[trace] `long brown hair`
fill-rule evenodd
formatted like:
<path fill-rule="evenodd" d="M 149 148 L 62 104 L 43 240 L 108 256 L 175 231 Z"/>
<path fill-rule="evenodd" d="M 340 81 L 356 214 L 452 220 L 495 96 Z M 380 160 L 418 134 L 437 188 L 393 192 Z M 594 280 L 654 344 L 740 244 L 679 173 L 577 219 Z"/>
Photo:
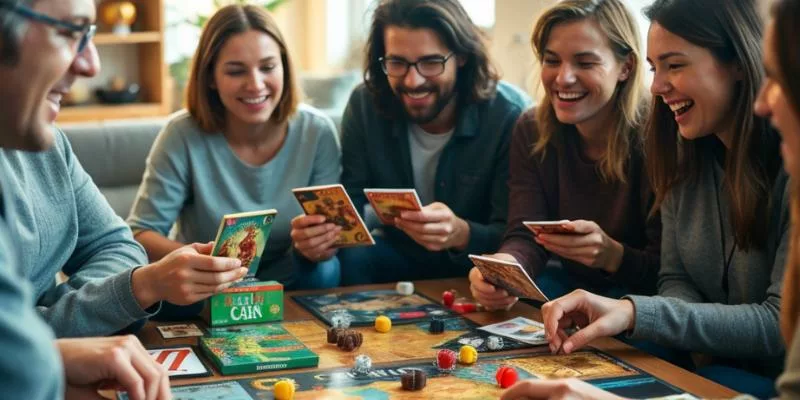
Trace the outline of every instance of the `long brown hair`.
<path fill-rule="evenodd" d="M 558 3 L 548 9 L 538 18 L 532 33 L 531 40 L 532 49 L 541 63 L 552 29 L 559 24 L 583 20 L 591 20 L 596 21 L 607 38 L 610 46 L 618 62 L 624 63 L 631 59 L 632 68 L 627 79 L 618 83 L 614 97 L 611 101 L 616 103 L 614 119 L 608 139 L 605 153 L 599 162 L 598 171 L 604 180 L 626 182 L 625 166 L 630 156 L 632 147 L 641 147 L 641 142 L 639 129 L 645 116 L 649 97 L 643 85 L 641 47 L 637 25 L 631 13 L 620 0 L 567 0 Z M 563 140 L 568 126 L 558 121 L 549 95 L 545 92 L 536 109 L 536 121 L 538 129 L 538 137 L 533 146 L 533 154 L 544 157 L 547 145 L 554 141 L 559 146 Z"/>
<path fill-rule="evenodd" d="M 494 96 L 499 75 L 490 58 L 485 36 L 479 28 L 475 25 L 459 2 L 455 0 L 384 0 L 375 9 L 368 39 L 365 47 L 364 76 L 365 85 L 371 93 L 378 110 L 383 115 L 394 118 L 401 116 L 403 107 L 393 92 L 378 60 L 385 55 L 384 31 L 388 26 L 395 26 L 414 29 L 432 29 L 455 55 L 465 60 L 464 66 L 459 67 L 455 89 L 457 93 L 459 104 L 485 101 Z"/>
<path fill-rule="evenodd" d="M 800 0 L 779 0 L 773 4 L 772 12 L 773 24 L 772 41 L 765 43 L 765 47 L 771 48 L 773 54 L 777 55 L 777 69 L 775 78 L 786 96 L 797 117 L 800 118 L 800 77 L 796 72 L 800 67 L 800 49 L 794 40 L 800 35 Z M 800 300 L 798 296 L 800 289 L 800 170 L 791 172 L 792 179 L 791 210 L 792 224 L 786 268 L 783 284 L 781 311 L 781 330 L 787 345 L 792 341 L 800 314 Z M 800 135 L 800 132 L 787 132 L 784 134 Z M 800 164 L 796 164 L 794 168 L 799 168 Z"/>
<path fill-rule="evenodd" d="M 283 71 L 283 89 L 279 103 L 271 117 L 276 123 L 283 123 L 296 111 L 301 95 L 294 67 L 285 40 L 272 16 L 263 7 L 252 5 L 237 5 L 233 4 L 219 9 L 207 22 L 203 30 L 193 61 L 186 96 L 186 102 L 189 112 L 205 132 L 218 132 L 225 128 L 225 109 L 217 91 L 212 88 L 215 64 L 220 51 L 230 37 L 251 30 L 257 30 L 267 34 L 275 40 L 280 48 Z"/>
<path fill-rule="evenodd" d="M 670 32 L 695 45 L 708 49 L 720 63 L 739 65 L 743 77 L 735 86 L 731 126 L 736 130 L 725 160 L 725 193 L 731 205 L 729 213 L 736 245 L 745 252 L 752 247 L 762 248 L 766 241 L 769 200 L 774 178 L 780 166 L 778 151 L 779 140 L 776 132 L 769 127 L 768 121 L 753 114 L 752 107 L 763 77 L 761 58 L 762 23 L 755 0 L 658 0 L 644 11 L 652 23 L 657 23 Z M 674 114 L 664 102 L 653 100 L 649 119 L 645 131 L 645 148 L 647 169 L 656 197 L 652 212 L 656 212 L 670 190 L 684 180 L 698 178 L 702 159 L 712 157 L 711 137 L 692 140 L 680 140 Z"/>

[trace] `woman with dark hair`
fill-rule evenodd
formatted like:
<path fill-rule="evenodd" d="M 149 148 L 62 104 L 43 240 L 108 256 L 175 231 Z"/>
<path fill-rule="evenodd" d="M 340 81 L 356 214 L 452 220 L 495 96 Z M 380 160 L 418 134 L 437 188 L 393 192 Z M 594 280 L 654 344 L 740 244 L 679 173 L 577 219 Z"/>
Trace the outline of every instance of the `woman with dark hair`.
<path fill-rule="evenodd" d="M 648 173 L 656 195 L 653 213 L 660 208 L 663 223 L 661 262 L 657 297 L 631 295 L 617 301 L 579 290 L 543 306 L 543 316 L 551 349 L 570 353 L 595 338 L 628 332 L 628 336 L 681 350 L 702 353 L 706 362 L 697 365 L 697 373 L 741 391 L 763 396 L 772 394 L 772 379 L 780 372 L 783 353 L 778 320 L 789 224 L 787 176 L 780 170 L 777 133 L 769 128 L 767 120 L 753 115 L 751 108 L 763 77 L 760 54 L 762 27 L 755 0 L 730 1 L 658 0 L 645 11 L 652 23 L 648 35 L 648 60 L 655 74 L 651 89 L 655 96 L 644 142 Z M 567 339 L 562 330 L 574 324 L 583 328 Z"/>
<path fill-rule="evenodd" d="M 290 190 L 297 187 L 335 183 L 339 180 L 340 154 L 335 127 L 330 119 L 314 108 L 301 103 L 297 72 L 283 36 L 271 15 L 261 7 L 252 5 L 229 5 L 218 10 L 205 26 L 194 58 L 187 94 L 188 112 L 176 116 L 159 135 L 149 156 L 142 184 L 128 220 L 137 240 L 144 246 L 151 260 L 157 260 L 187 242 L 207 242 L 215 239 L 217 222 L 226 214 L 272 208 L 278 211 L 256 275 L 260 280 L 277 280 L 290 289 L 336 287 L 339 282 L 339 264 L 335 257 L 322 265 L 305 267 L 294 262 L 290 220 L 302 212 Z M 177 239 L 166 237 L 177 221 Z"/>
<path fill-rule="evenodd" d="M 517 122 L 512 138 L 510 161 L 509 223 L 501 248 L 492 257 L 518 262 L 527 269 L 546 296 L 556 298 L 578 288 L 617 297 L 629 293 L 654 294 L 659 266 L 660 218 L 648 215 L 654 199 L 645 171 L 641 132 L 649 101 L 643 81 L 643 61 L 638 30 L 633 16 L 621 0 L 569 0 L 559 2 L 548 9 L 537 19 L 530 42 L 540 64 L 540 76 L 544 94 L 536 108 L 526 111 Z M 472 295 L 485 306 L 494 309 L 506 308 L 517 300 L 484 280 L 476 267 L 470 273 Z M 569 220 L 560 225 L 569 233 L 540 232 L 533 236 L 524 221 Z M 561 265 L 546 266 L 550 259 L 559 260 Z"/>

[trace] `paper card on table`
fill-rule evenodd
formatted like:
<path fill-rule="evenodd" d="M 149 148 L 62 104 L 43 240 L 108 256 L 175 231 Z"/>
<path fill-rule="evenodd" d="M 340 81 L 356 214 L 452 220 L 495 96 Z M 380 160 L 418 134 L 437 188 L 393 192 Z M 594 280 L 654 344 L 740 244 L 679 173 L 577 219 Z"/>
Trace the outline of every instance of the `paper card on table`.
<path fill-rule="evenodd" d="M 334 223 L 342 228 L 339 239 L 335 242 L 334 247 L 349 247 L 375 245 L 375 242 L 344 188 L 341 184 L 335 184 L 292 189 L 294 194 L 304 211 L 306 215 L 322 215 L 326 217 L 326 222 Z"/>
<path fill-rule="evenodd" d="M 202 330 L 196 325 L 192 323 L 185 324 L 181 324 L 161 325 L 156 327 L 164 339 L 179 338 L 188 337 L 203 336 Z"/>
<path fill-rule="evenodd" d="M 170 378 L 184 378 L 210 376 L 211 372 L 201 361 L 191 346 L 156 348 L 148 349 L 148 353 L 154 358 L 156 362 L 166 367 Z"/>
<path fill-rule="evenodd" d="M 260 263 L 260 259 L 271 231 L 271 227 L 277 214 L 275 209 L 224 215 L 220 223 L 215 241 L 215 245 L 211 254 L 215 256 L 237 258 L 241 260 L 243 267 L 248 268 L 248 275 L 255 275 Z"/>
<path fill-rule="evenodd" d="M 519 263 L 507 261 L 489 257 L 474 255 L 468 255 L 475 266 L 479 269 L 485 280 L 494 285 L 506 290 L 510 295 L 545 302 L 550 301 L 547 297 L 538 287 Z"/>
<path fill-rule="evenodd" d="M 479 329 L 500 336 L 508 337 L 521 342 L 536 345 L 548 344 L 545 338 L 544 324 L 522 317 L 517 317 L 506 321 L 481 327 Z"/>
<path fill-rule="evenodd" d="M 394 225 L 394 219 L 400 216 L 401 211 L 418 211 L 422 209 L 421 202 L 415 189 L 364 189 L 364 192 L 374 211 L 382 223 L 388 225 Z"/>

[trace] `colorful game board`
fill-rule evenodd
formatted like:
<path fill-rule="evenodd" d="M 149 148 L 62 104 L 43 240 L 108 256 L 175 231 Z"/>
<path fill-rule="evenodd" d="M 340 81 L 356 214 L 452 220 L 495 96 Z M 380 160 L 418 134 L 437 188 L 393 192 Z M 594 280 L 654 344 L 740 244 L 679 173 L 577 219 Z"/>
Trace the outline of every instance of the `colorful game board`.
<path fill-rule="evenodd" d="M 431 300 L 417 293 L 410 295 L 402 295 L 393 290 L 378 290 L 362 292 L 318 295 L 292 296 L 295 301 L 328 325 L 332 325 L 331 319 L 337 310 L 345 310 L 351 317 L 351 326 L 372 326 L 376 317 L 382 315 L 389 317 L 394 325 L 406 324 L 427 321 L 433 316 L 448 317 L 456 314 Z"/>
<path fill-rule="evenodd" d="M 367 375 L 357 375 L 347 368 L 324 371 L 316 371 L 215 383 L 215 391 L 224 386 L 231 393 L 240 393 L 244 389 L 254 399 L 272 399 L 272 387 L 278 379 L 293 379 L 298 387 L 294 399 L 420 399 L 424 398 L 447 399 L 497 399 L 502 391 L 495 381 L 495 372 L 502 365 L 514 367 L 517 371 L 520 379 L 546 379 L 566 377 L 575 377 L 624 397 L 647 398 L 682 394 L 681 390 L 599 351 L 582 351 L 567 355 L 554 355 L 538 353 L 482 357 L 477 364 L 468 367 L 460 366 L 450 373 L 440 371 L 430 362 L 403 363 L 373 368 Z M 409 392 L 401 389 L 399 376 L 408 368 L 424 369 L 428 376 L 427 386 L 419 392 Z M 189 393 L 194 393 L 191 399 L 203 400 L 213 398 L 198 390 L 198 385 L 171 388 L 176 398 L 189 398 Z"/>
<path fill-rule="evenodd" d="M 364 342 L 358 350 L 351 352 L 342 351 L 336 345 L 327 343 L 326 329 L 314 321 L 283 322 L 283 327 L 312 351 L 319 355 L 319 369 L 352 366 L 357 355 L 366 354 L 372 359 L 373 365 L 381 363 L 393 363 L 399 360 L 409 360 L 430 359 L 434 357 L 438 349 L 445 348 L 457 350 L 464 344 L 474 345 L 481 353 L 486 346 L 481 342 L 484 333 L 475 330 L 476 324 L 462 317 L 458 316 L 445 320 L 445 332 L 438 334 L 429 334 L 427 322 L 396 326 L 387 334 L 377 332 L 371 327 L 355 328 L 364 335 Z M 526 347 L 526 345 L 507 339 L 504 351 Z M 403 346 L 396 345 L 403 342 Z"/>

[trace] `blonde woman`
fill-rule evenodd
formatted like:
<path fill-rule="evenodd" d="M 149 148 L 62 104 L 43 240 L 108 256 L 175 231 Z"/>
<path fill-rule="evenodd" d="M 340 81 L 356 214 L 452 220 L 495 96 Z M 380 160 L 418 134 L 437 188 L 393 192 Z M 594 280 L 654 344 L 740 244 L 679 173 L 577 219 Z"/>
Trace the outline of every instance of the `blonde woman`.
<path fill-rule="evenodd" d="M 541 66 L 541 79 L 544 95 L 537 107 L 524 113 L 517 122 L 511 142 L 509 223 L 502 246 L 494 257 L 520 262 L 549 297 L 555 298 L 577 288 L 618 296 L 628 293 L 654 294 L 659 263 L 660 223 L 658 215 L 648 216 L 654 197 L 644 170 L 641 134 L 643 114 L 649 101 L 642 80 L 642 62 L 639 37 L 634 18 L 621 1 L 568 0 L 557 3 L 538 19 L 532 35 L 532 46 Z M 479 271 L 474 267 L 470 274 L 472 294 L 485 306 L 498 309 L 511 306 L 517 299 L 484 281 Z M 562 225 L 570 234 L 530 233 L 522 221 L 570 220 Z M 549 260 L 560 260 L 561 267 L 547 266 Z"/>

